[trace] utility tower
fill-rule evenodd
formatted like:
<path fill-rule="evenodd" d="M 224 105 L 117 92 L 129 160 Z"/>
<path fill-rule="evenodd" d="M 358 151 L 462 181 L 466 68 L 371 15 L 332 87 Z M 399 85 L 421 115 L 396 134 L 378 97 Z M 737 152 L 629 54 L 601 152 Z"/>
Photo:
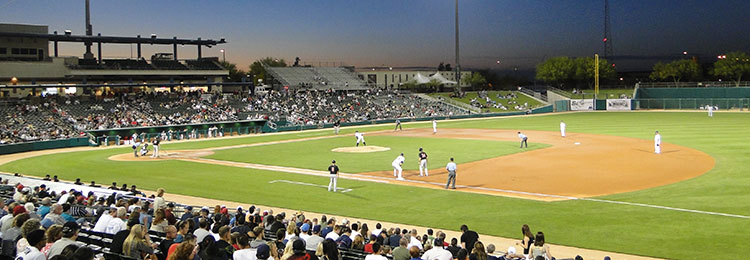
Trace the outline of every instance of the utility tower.
<path fill-rule="evenodd" d="M 604 55 L 603 55 L 605 59 L 610 57 L 614 54 L 613 52 L 612 41 L 610 21 L 609 6 L 609 0 L 604 0 L 604 34 L 603 38 L 604 50 Z"/>

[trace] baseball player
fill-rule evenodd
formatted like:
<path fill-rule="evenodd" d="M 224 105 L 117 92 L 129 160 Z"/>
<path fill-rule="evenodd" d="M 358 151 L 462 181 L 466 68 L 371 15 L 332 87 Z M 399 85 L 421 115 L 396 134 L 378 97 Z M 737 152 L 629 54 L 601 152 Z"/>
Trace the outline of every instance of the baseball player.
<path fill-rule="evenodd" d="M 713 105 L 709 105 L 708 108 L 708 116 L 711 117 L 713 116 L 713 112 L 714 108 Z"/>
<path fill-rule="evenodd" d="M 131 137 L 131 140 L 132 144 L 136 144 L 138 143 L 137 139 L 138 141 L 138 135 L 137 133 L 133 133 Z"/>
<path fill-rule="evenodd" d="M 402 176 L 402 169 L 401 165 L 403 164 L 405 160 L 404 155 L 402 152 L 392 163 L 392 165 L 394 169 L 394 176 L 397 176 L 397 180 L 404 180 L 404 178 Z"/>
<path fill-rule="evenodd" d="M 419 150 L 418 159 L 419 157 L 419 164 L 420 176 L 429 176 L 428 172 L 427 163 L 427 159 L 428 155 L 422 150 L 424 149 L 420 147 Z"/>
<path fill-rule="evenodd" d="M 656 154 L 660 154 L 661 152 L 661 136 L 658 130 L 657 132 L 656 130 L 654 138 L 655 152 Z"/>
<path fill-rule="evenodd" d="M 141 146 L 140 153 L 141 156 L 146 156 L 148 152 L 148 143 L 143 143 L 143 146 Z"/>
<path fill-rule="evenodd" d="M 396 126 L 394 130 L 394 131 L 398 130 L 402 130 L 401 123 L 400 119 L 396 119 L 395 124 L 396 122 Z"/>
<path fill-rule="evenodd" d="M 432 122 L 433 134 L 436 134 L 437 132 L 437 123 L 436 119 L 433 119 Z"/>
<path fill-rule="evenodd" d="M 159 156 L 159 149 L 160 139 L 158 138 L 154 138 L 153 141 L 153 153 L 151 157 L 152 158 L 158 158 Z"/>
<path fill-rule="evenodd" d="M 450 158 L 450 162 L 447 164 L 446 169 L 448 172 L 448 181 L 445 188 L 448 189 L 450 184 L 451 188 L 451 189 L 455 189 L 456 171 L 457 167 L 455 163 L 454 162 L 454 158 Z"/>
<path fill-rule="evenodd" d="M 357 139 L 356 143 L 356 147 L 358 147 L 360 142 L 362 142 L 364 147 L 365 145 L 366 147 L 366 143 L 364 138 L 364 134 L 357 131 L 355 131 L 355 138 Z"/>
<path fill-rule="evenodd" d="M 134 156 L 139 158 L 138 151 L 139 144 L 137 143 L 133 140 L 133 142 L 132 146 L 131 146 L 134 152 Z"/>
<path fill-rule="evenodd" d="M 331 164 L 328 168 L 330 179 L 328 187 L 328 191 L 331 191 L 336 192 L 337 181 L 339 169 L 334 159 Z"/>
<path fill-rule="evenodd" d="M 339 134 L 340 126 L 340 121 L 338 120 L 335 121 L 337 122 L 334 122 L 333 126 L 335 134 L 337 135 Z"/>
<path fill-rule="evenodd" d="M 525 145 L 526 149 L 528 147 L 527 140 L 527 136 L 523 134 L 520 132 L 518 132 L 518 137 L 521 139 L 520 148 L 524 148 Z"/>
<path fill-rule="evenodd" d="M 561 136 L 564 137 L 566 136 L 565 132 L 566 130 L 566 126 L 565 122 L 561 120 L 560 124 L 560 128 Z"/>

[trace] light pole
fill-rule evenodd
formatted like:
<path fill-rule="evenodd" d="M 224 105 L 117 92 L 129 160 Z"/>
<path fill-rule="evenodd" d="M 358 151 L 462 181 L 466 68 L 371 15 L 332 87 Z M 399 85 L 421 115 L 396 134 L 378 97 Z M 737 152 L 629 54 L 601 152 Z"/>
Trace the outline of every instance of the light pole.
<path fill-rule="evenodd" d="M 225 51 L 226 50 L 222 49 L 220 51 L 222 54 L 223 59 L 223 63 L 226 63 Z"/>

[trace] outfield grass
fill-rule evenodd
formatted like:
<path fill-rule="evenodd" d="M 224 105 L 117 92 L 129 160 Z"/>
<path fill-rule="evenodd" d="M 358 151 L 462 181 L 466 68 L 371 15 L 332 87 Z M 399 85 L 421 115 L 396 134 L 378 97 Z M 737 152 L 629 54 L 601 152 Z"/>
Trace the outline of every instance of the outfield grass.
<path fill-rule="evenodd" d="M 422 146 L 428 154 L 431 169 L 444 167 L 451 157 L 456 157 L 459 162 L 464 163 L 547 147 L 550 145 L 533 143 L 526 149 L 519 149 L 516 142 L 508 142 L 481 140 L 466 140 L 439 138 L 423 138 L 388 136 L 367 136 L 366 140 L 370 146 L 375 145 L 392 148 L 388 151 L 365 153 L 352 153 L 332 152 L 333 148 L 354 146 L 354 139 L 351 135 L 333 138 L 311 140 L 267 146 L 248 147 L 215 151 L 215 154 L 207 157 L 212 159 L 303 168 L 318 170 L 325 170 L 334 158 L 343 172 L 356 173 L 392 170 L 391 163 L 400 153 L 404 153 L 406 160 L 403 166 L 403 170 L 418 170 L 418 148 Z M 282 156 L 265 156 L 270 154 L 278 154 Z"/>
<path fill-rule="evenodd" d="M 488 96 L 493 100 L 504 105 L 508 110 L 504 110 L 497 108 L 491 107 L 482 109 L 483 112 L 487 110 L 491 112 L 500 112 L 519 111 L 514 109 L 515 104 L 508 104 L 508 102 L 512 100 L 507 99 L 503 99 L 497 98 L 497 94 L 507 95 L 510 93 L 515 93 L 517 97 L 514 101 L 521 105 L 528 102 L 529 108 L 534 108 L 542 105 L 540 102 L 525 95 L 519 92 L 515 91 L 488 91 Z M 477 92 L 467 92 L 465 96 L 461 98 L 451 98 L 452 93 L 445 92 L 443 93 L 433 93 L 428 95 L 435 97 L 441 96 L 446 99 L 450 99 L 471 105 L 471 100 L 478 97 Z M 482 104 L 488 103 L 483 99 L 476 99 Z"/>
<path fill-rule="evenodd" d="M 253 203 L 295 209 L 456 230 L 462 223 L 483 234 L 520 238 L 520 225 L 529 224 L 533 231 L 544 231 L 550 243 L 658 257 L 684 259 L 737 259 L 746 254 L 744 244 L 750 236 L 744 230 L 750 230 L 750 220 L 730 217 L 580 200 L 546 202 L 340 179 L 339 187 L 355 189 L 351 192 L 332 194 L 320 188 L 268 182 L 283 179 L 327 185 L 328 178 L 178 161 L 124 162 L 105 160 L 110 155 L 129 152 L 129 148 L 57 154 L 20 160 L 0 166 L 0 170 L 39 176 L 57 173 L 62 179 L 73 180 L 78 177 L 85 181 L 129 183 L 152 190 L 162 186 L 169 192 L 246 203 Z M 547 116 L 440 122 L 438 127 L 535 130 L 558 131 L 559 120 L 566 120 L 568 131 L 652 139 L 654 130 L 660 130 L 666 145 L 673 143 L 704 151 L 716 159 L 716 167 L 706 174 L 686 181 L 640 191 L 605 196 L 601 199 L 743 215 L 750 216 L 750 174 L 746 173 L 750 165 L 750 133 L 750 113 L 718 113 L 710 119 L 704 113 L 652 112 L 628 112 L 616 113 L 591 112 L 556 114 Z M 331 134 L 326 132 L 301 132 L 290 134 L 165 145 L 165 149 L 186 149 L 298 138 Z M 406 124 L 405 127 L 430 127 L 428 122 L 421 124 Z M 282 157 L 286 154 L 270 151 L 267 157 Z M 390 129 L 393 125 L 386 125 L 374 129 Z"/>

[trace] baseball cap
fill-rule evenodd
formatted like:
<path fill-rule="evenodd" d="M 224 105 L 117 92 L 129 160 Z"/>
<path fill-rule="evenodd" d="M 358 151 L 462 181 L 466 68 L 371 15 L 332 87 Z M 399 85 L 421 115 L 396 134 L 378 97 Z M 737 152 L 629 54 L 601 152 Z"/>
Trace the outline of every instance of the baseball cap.
<path fill-rule="evenodd" d="M 332 160 L 332 163 L 336 163 L 336 161 L 334 160 Z"/>
<path fill-rule="evenodd" d="M 262 244 L 257 247 L 256 257 L 259 259 L 266 259 L 270 257 L 270 247 L 266 244 Z"/>
<path fill-rule="evenodd" d="M 193 207 L 191 206 L 187 206 L 184 208 L 188 211 L 192 211 L 193 209 Z"/>
<path fill-rule="evenodd" d="M 307 223 L 306 223 L 302 225 L 300 229 L 300 230 L 304 232 L 308 232 L 310 228 L 310 225 Z"/>
<path fill-rule="evenodd" d="M 21 205 L 18 205 L 13 208 L 13 216 L 15 216 L 26 212 L 26 211 L 25 207 Z"/>
<path fill-rule="evenodd" d="M 43 240 L 44 240 L 45 236 L 45 231 L 41 229 L 38 229 L 31 232 L 31 233 L 26 236 L 27 242 L 28 240 L 29 245 L 34 246 L 36 245 Z"/>
<path fill-rule="evenodd" d="M 301 254 L 306 252 L 305 243 L 303 240 L 299 239 L 298 239 L 293 242 L 293 250 L 294 254 Z"/>
<path fill-rule="evenodd" d="M 313 232 L 316 233 L 320 232 L 321 230 L 321 225 L 315 225 L 313 228 Z"/>
<path fill-rule="evenodd" d="M 69 236 L 73 234 L 75 232 L 79 230 L 79 226 L 76 222 L 72 221 L 69 221 L 64 224 L 62 232 L 63 234 L 63 236 Z"/>
<path fill-rule="evenodd" d="M 511 247 L 513 246 L 509 247 L 507 251 L 509 255 L 510 254 L 515 254 L 516 252 L 516 251 L 515 247 Z"/>

